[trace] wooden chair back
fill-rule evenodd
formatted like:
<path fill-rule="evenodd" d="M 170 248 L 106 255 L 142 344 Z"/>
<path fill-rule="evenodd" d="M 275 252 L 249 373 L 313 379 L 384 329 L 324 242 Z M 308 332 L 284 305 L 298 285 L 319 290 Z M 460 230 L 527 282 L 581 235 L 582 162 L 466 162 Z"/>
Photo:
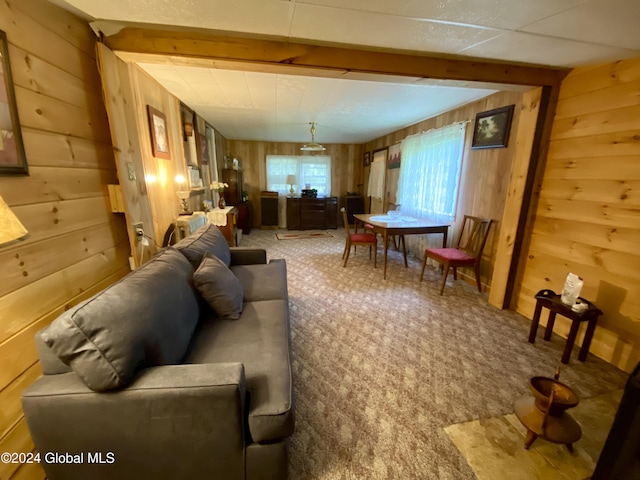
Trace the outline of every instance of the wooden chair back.
<path fill-rule="evenodd" d="M 492 220 L 468 215 L 465 215 L 462 224 L 456 247 L 478 260 L 482 254 L 487 241 Z"/>

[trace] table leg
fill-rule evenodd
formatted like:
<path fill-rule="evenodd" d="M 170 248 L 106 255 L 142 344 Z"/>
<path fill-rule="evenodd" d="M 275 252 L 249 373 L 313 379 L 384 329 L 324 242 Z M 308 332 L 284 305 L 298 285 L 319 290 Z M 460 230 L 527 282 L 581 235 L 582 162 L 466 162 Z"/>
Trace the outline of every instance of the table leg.
<path fill-rule="evenodd" d="M 387 232 L 385 229 L 384 234 L 384 264 L 383 279 L 386 279 L 387 263 L 387 255 L 389 243 L 389 237 Z"/>
<path fill-rule="evenodd" d="M 595 329 L 597 321 L 597 316 L 588 320 L 587 328 L 585 334 L 582 345 L 579 355 L 579 360 L 585 362 L 586 358 L 589 351 L 590 345 Z"/>
<path fill-rule="evenodd" d="M 443 239 L 442 248 L 446 248 L 447 246 L 448 231 L 448 227 L 444 229 L 443 235 Z"/>
<path fill-rule="evenodd" d="M 539 325 L 539 321 L 542 307 L 542 304 L 538 301 L 535 308 L 534 314 L 532 319 L 529 337 L 529 343 L 534 343 L 537 331 Z"/>
<path fill-rule="evenodd" d="M 404 263 L 405 267 L 408 267 L 407 258 L 406 248 L 405 243 L 405 239 L 404 235 L 400 235 L 400 237 L 399 241 L 401 242 L 402 246 L 403 253 L 404 257 Z"/>
<path fill-rule="evenodd" d="M 544 336 L 544 340 L 549 341 L 551 338 L 556 316 L 556 312 L 554 311 L 550 311 Z"/>
<path fill-rule="evenodd" d="M 561 361 L 563 363 L 568 365 L 570 357 L 577 335 L 580 321 L 576 320 L 572 320 L 572 324 L 570 330 L 565 347 Z"/>

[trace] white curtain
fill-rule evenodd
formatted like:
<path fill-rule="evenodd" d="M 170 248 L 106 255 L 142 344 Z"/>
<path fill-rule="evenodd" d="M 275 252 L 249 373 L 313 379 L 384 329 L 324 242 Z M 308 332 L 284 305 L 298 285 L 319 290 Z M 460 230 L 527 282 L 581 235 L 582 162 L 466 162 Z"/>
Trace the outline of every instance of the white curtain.
<path fill-rule="evenodd" d="M 455 124 L 408 137 L 402 143 L 402 162 L 400 168 L 398 188 L 398 201 L 403 215 L 451 225 L 454 221 L 464 145 L 466 122 Z M 411 235 L 406 237 L 406 243 L 408 250 L 418 257 L 422 257 L 425 247 L 438 247 L 442 245 L 442 239 L 435 235 Z"/>
<path fill-rule="evenodd" d="M 311 189 L 316 189 L 318 196 L 331 196 L 331 156 L 319 155 L 286 156 L 280 155 L 267 155 L 266 159 L 267 179 L 267 190 L 279 192 L 279 226 L 283 228 L 286 226 L 286 198 L 290 192 L 291 185 L 286 183 L 288 175 L 294 175 L 296 180 L 293 186 L 296 195 L 300 195 L 302 189 L 308 184 Z"/>
<path fill-rule="evenodd" d="M 375 159 L 371 165 L 367 191 L 369 196 L 378 199 L 382 200 L 384 196 L 384 189 L 385 171 L 386 167 L 384 161 L 381 157 L 380 159 Z"/>

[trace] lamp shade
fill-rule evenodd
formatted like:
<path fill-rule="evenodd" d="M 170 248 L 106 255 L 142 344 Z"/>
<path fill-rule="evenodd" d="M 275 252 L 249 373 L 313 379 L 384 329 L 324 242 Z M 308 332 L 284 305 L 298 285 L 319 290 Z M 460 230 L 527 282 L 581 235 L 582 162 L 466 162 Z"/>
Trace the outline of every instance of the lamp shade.
<path fill-rule="evenodd" d="M 296 184 L 296 179 L 295 175 L 288 175 L 287 177 L 286 184 Z"/>
<path fill-rule="evenodd" d="M 0 195 L 0 248 L 11 244 L 26 237 L 28 233 L 26 229 L 4 201 Z"/>

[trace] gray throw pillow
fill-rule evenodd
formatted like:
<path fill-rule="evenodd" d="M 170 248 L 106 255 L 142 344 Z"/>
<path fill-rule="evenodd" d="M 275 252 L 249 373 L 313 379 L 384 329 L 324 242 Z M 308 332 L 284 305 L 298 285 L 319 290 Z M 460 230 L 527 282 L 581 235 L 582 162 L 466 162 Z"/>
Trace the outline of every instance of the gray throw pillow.
<path fill-rule="evenodd" d="M 243 288 L 240 282 L 227 266 L 219 259 L 207 252 L 193 276 L 193 283 L 204 299 L 221 318 L 235 320 L 239 318 L 243 308 L 243 301 L 244 293 Z"/>
<path fill-rule="evenodd" d="M 230 249 L 226 239 L 218 227 L 213 224 L 207 224 L 196 231 L 173 246 L 182 253 L 189 261 L 192 265 L 194 269 L 198 268 L 206 253 L 209 253 L 218 258 L 227 266 L 230 266 L 231 258 Z"/>

